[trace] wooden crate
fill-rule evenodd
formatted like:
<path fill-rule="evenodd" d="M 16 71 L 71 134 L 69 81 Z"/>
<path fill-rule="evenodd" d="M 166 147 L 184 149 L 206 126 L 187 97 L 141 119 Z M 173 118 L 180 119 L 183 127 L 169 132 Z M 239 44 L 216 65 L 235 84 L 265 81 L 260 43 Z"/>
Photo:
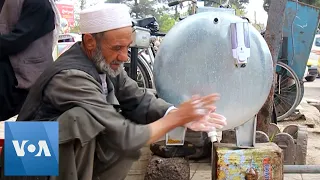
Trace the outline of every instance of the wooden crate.
<path fill-rule="evenodd" d="M 281 149 L 276 144 L 272 143 L 258 143 L 255 148 L 249 149 L 239 149 L 233 144 L 214 143 L 213 153 L 214 157 L 212 160 L 212 180 L 236 180 L 251 179 L 247 177 L 245 176 L 255 176 L 249 174 L 255 174 L 257 178 L 252 178 L 252 179 L 263 180 L 283 180 L 283 154 Z"/>

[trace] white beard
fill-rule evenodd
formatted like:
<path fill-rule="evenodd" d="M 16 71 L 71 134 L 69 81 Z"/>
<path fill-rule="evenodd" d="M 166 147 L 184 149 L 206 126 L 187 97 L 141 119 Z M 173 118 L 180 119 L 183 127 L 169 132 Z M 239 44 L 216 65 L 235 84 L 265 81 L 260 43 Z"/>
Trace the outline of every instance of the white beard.
<path fill-rule="evenodd" d="M 97 49 L 92 58 L 97 68 L 100 72 L 105 73 L 111 76 L 111 77 L 115 77 L 119 75 L 123 69 L 123 63 L 115 60 L 116 62 L 120 64 L 119 68 L 116 70 L 112 69 L 110 65 L 111 64 L 107 64 L 102 54 L 101 48 L 98 45 Z"/>

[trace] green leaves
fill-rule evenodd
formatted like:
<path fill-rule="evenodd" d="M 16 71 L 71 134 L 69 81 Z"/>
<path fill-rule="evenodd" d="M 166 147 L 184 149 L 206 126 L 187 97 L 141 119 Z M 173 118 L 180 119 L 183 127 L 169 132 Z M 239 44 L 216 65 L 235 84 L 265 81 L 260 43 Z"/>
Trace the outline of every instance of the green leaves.
<path fill-rule="evenodd" d="M 167 14 L 163 14 L 158 20 L 160 27 L 160 32 L 164 32 L 166 33 L 175 25 L 176 21 L 173 17 Z"/>

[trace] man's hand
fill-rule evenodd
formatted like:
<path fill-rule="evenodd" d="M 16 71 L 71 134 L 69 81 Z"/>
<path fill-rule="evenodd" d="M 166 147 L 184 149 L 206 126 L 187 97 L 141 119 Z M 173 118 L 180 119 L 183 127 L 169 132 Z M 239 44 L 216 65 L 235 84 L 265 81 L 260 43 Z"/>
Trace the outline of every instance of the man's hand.
<path fill-rule="evenodd" d="M 210 95 L 212 101 L 211 104 L 212 102 L 211 106 L 213 104 L 220 99 L 220 98 L 219 94 L 214 94 Z M 177 111 L 179 109 L 177 108 L 170 110 L 167 115 L 168 115 Z M 191 100 L 196 98 L 200 96 L 196 95 L 194 96 L 193 96 Z M 215 111 L 215 107 L 213 106 L 212 107 Z M 207 98 L 210 96 L 205 97 Z M 210 105 L 209 103 L 208 105 Z"/>
<path fill-rule="evenodd" d="M 186 127 L 194 131 L 209 132 L 216 129 L 220 129 L 224 128 L 227 124 L 226 118 L 223 116 L 213 112 L 207 116 L 203 118 L 200 120 L 191 122 L 186 124 L 185 127 Z"/>
<path fill-rule="evenodd" d="M 186 127 L 194 131 L 197 131 L 208 132 L 214 129 L 221 129 L 227 125 L 226 118 L 223 116 L 216 113 L 214 113 L 215 109 L 215 107 L 214 107 L 211 113 L 204 117 L 199 120 L 196 120 L 188 123 L 183 126 Z M 219 95 L 215 94 L 214 95 L 214 102 L 215 102 L 219 99 Z M 173 109 L 168 112 L 168 114 L 170 114 L 175 112 L 179 109 Z"/>
<path fill-rule="evenodd" d="M 182 126 L 186 124 L 195 120 L 200 120 L 210 115 L 210 112 L 214 111 L 215 107 L 215 106 L 212 105 L 219 99 L 219 95 L 215 94 L 214 94 L 203 97 L 197 96 L 192 97 L 191 100 L 187 101 L 183 103 L 176 109 L 171 111 L 165 116 L 157 121 L 154 122 L 150 124 L 149 125 L 151 133 L 151 136 L 148 142 L 148 144 L 152 143 L 156 141 L 164 135 L 164 134 L 177 127 Z"/>
<path fill-rule="evenodd" d="M 192 96 L 191 100 L 185 102 L 180 105 L 177 109 L 172 111 L 171 113 L 166 116 L 168 116 L 172 115 L 172 116 L 176 117 L 177 121 L 180 121 L 181 125 L 181 126 L 196 119 L 201 119 L 206 116 L 210 114 L 210 112 L 214 111 L 216 108 L 213 104 L 218 100 L 219 100 L 219 95 L 217 94 L 212 94 L 204 97 L 196 96 Z M 184 123 L 183 119 L 184 120 L 186 121 Z"/>

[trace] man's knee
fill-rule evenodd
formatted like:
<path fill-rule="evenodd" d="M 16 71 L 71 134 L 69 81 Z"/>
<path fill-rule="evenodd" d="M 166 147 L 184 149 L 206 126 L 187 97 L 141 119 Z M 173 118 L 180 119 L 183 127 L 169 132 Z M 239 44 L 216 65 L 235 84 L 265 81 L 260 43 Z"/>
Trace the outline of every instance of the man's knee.
<path fill-rule="evenodd" d="M 80 107 L 75 107 L 73 108 L 72 108 L 66 111 L 58 117 L 58 121 L 66 122 L 67 121 L 71 121 L 71 122 L 75 121 L 79 121 L 82 122 L 80 121 L 89 117 L 87 116 L 91 116 L 90 115 L 84 108 Z"/>
<path fill-rule="evenodd" d="M 98 135 L 101 131 L 105 129 L 105 127 L 103 126 L 93 118 L 91 114 L 81 107 L 75 107 L 71 109 L 70 109 L 59 116 L 57 120 L 59 123 L 59 139 L 60 143 L 68 142 L 68 141 L 77 139 L 80 140 L 81 144 L 83 145 L 88 142 L 90 141 Z"/>
<path fill-rule="evenodd" d="M 59 147 L 59 176 L 54 177 L 50 177 L 50 180 L 85 180 L 92 179 L 93 174 L 93 170 L 94 156 L 96 145 L 96 140 L 94 139 L 89 142 L 86 145 L 82 146 L 78 140 L 76 140 L 60 144 Z"/>

